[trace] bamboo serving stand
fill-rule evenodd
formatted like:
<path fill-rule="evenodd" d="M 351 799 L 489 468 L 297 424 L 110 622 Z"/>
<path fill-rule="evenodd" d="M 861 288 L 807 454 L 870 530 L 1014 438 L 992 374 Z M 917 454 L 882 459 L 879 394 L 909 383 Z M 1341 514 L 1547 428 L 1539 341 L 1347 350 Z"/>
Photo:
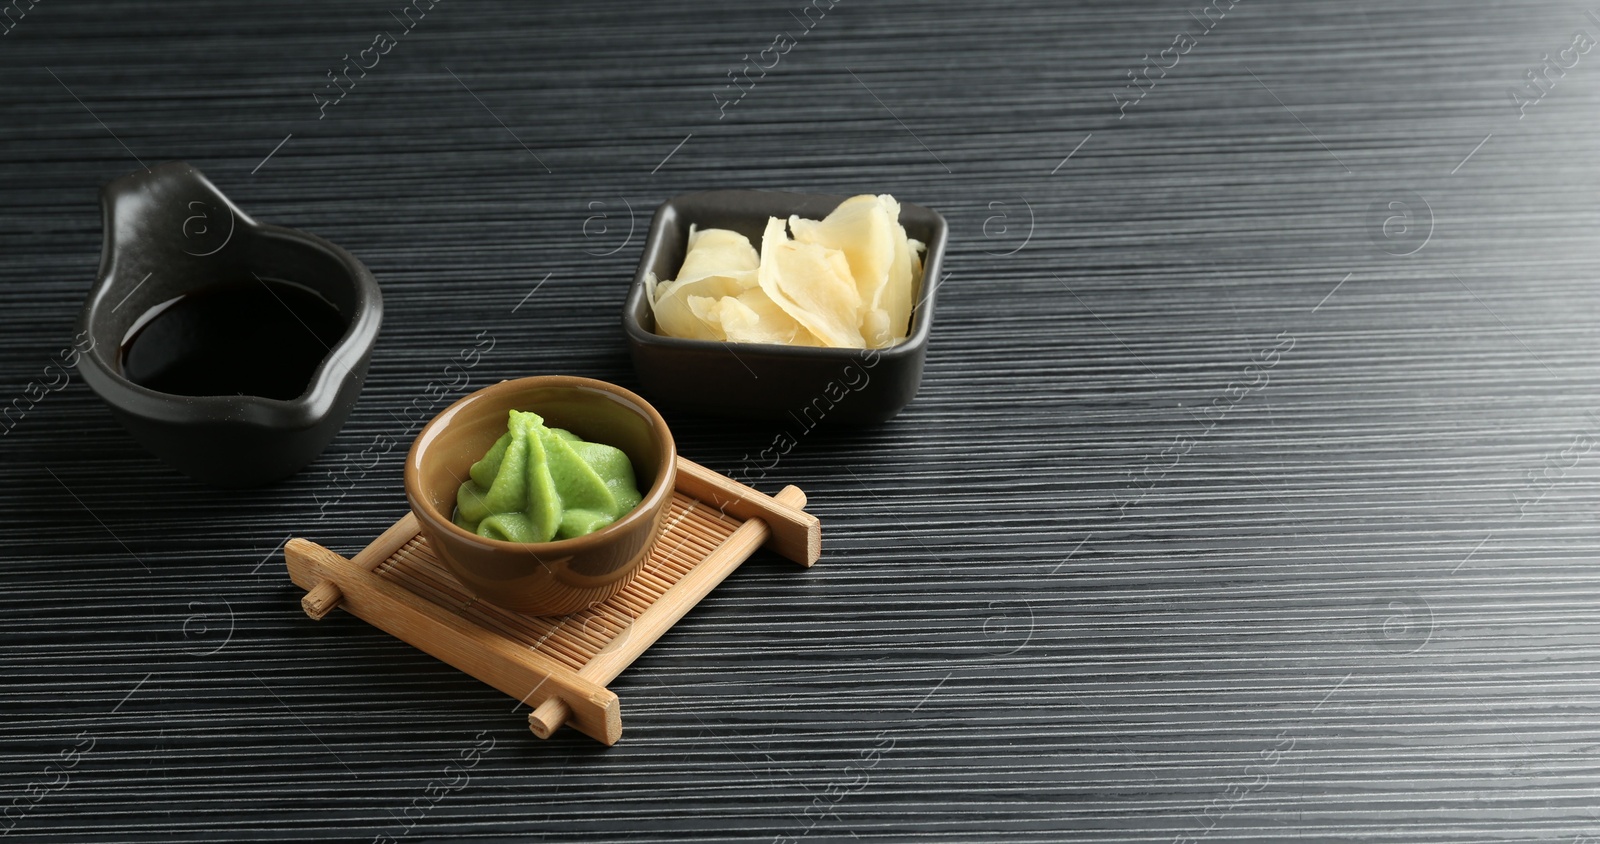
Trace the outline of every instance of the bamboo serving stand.
<path fill-rule="evenodd" d="M 524 615 L 479 600 L 462 587 L 432 552 L 410 512 L 350 560 L 305 538 L 290 538 L 283 551 L 291 580 L 306 591 L 301 604 L 308 617 L 319 620 L 338 607 L 534 708 L 527 718 L 533 734 L 546 739 L 565 723 L 609 746 L 619 740 L 622 728 L 619 698 L 605 687 L 757 549 L 763 546 L 808 568 L 820 557 L 820 521 L 802 509 L 807 499 L 799 487 L 787 486 L 773 498 L 681 457 L 677 459 L 677 481 L 665 527 L 639 574 L 622 592 L 599 605 L 570 616 L 550 618 Z"/>

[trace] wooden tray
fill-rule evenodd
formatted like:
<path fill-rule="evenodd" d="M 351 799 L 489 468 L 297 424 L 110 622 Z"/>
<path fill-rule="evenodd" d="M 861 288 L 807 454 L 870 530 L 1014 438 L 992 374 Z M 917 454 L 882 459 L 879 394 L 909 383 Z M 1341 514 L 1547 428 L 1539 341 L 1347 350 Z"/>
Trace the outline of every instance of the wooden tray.
<path fill-rule="evenodd" d="M 434 556 L 412 513 L 406 515 L 350 560 L 305 539 L 291 538 L 284 547 L 290 579 L 307 592 L 301 603 L 309 617 L 320 620 L 337 606 L 533 707 L 527 719 L 533 733 L 545 739 L 565 723 L 609 746 L 621 736 L 620 702 L 606 686 L 762 544 L 807 568 L 819 559 L 821 539 L 819 519 L 804 511 L 805 493 L 790 485 L 773 498 L 680 457 L 667 525 L 637 578 L 614 598 L 577 614 L 552 618 L 527 616 L 480 601 L 466 591 Z"/>

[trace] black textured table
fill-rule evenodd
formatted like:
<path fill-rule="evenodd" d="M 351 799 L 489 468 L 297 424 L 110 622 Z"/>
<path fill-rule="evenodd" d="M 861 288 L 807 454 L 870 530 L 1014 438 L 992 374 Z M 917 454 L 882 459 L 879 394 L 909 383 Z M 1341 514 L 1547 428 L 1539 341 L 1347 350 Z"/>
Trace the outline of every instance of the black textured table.
<path fill-rule="evenodd" d="M 241 4 L 16 1 L 0 9 L 0 402 L 10 409 L 0 446 L 0 830 L 22 841 L 245 839 L 652 841 L 936 840 L 1097 841 L 1583 841 L 1600 834 L 1600 374 L 1599 179 L 1600 15 L 1577 3 L 1315 2 L 964 3 L 534 4 L 472 0 Z M 302 614 L 279 548 L 294 533 L 352 554 L 403 512 L 399 449 L 370 459 L 377 438 L 409 439 L 417 426 L 399 413 L 463 349 L 493 345 L 441 402 L 508 376 L 570 372 L 636 386 L 618 319 L 652 209 L 671 194 L 716 186 L 893 195 L 943 211 L 953 232 L 922 392 L 901 416 L 880 428 L 805 431 L 762 486 L 801 485 L 824 523 L 825 559 L 809 572 L 759 553 L 617 681 L 627 732 L 609 750 L 570 730 L 540 742 L 508 698 L 341 612 L 318 624 Z M 52 374 L 99 263 L 101 183 L 173 158 L 191 161 L 256 218 L 321 233 L 364 259 L 384 287 L 386 320 L 363 397 L 336 442 L 305 472 L 267 489 L 217 493 L 178 476 L 136 446 L 79 378 Z M 671 415 L 682 454 L 732 472 L 789 428 Z"/>

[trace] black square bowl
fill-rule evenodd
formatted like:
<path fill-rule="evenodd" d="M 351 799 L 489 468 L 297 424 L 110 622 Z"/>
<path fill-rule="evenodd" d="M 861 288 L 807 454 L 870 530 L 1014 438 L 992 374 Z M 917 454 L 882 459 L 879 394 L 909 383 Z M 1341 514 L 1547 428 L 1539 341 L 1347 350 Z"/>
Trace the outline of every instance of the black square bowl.
<path fill-rule="evenodd" d="M 730 229 L 747 236 L 758 249 L 768 217 L 822 219 L 847 197 L 839 196 L 751 190 L 720 190 L 677 195 L 658 207 L 622 318 L 633 362 L 643 390 L 659 405 L 703 414 L 742 418 L 795 420 L 809 428 L 822 423 L 870 424 L 892 419 L 915 395 L 920 385 L 948 231 L 944 217 L 929 208 L 902 202 L 900 220 L 909 237 L 925 243 L 922 278 L 918 281 L 908 338 L 897 345 L 879 350 L 820 348 L 681 339 L 657 335 L 644 281 L 648 272 L 661 281 L 675 279 L 685 257 L 689 227 Z"/>

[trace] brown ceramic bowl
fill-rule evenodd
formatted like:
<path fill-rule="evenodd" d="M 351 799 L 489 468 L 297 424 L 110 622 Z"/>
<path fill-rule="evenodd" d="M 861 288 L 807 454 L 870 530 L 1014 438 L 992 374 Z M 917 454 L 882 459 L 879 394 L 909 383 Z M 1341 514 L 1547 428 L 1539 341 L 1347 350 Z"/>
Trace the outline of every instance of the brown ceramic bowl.
<path fill-rule="evenodd" d="M 485 601 L 529 615 L 562 615 L 576 612 L 610 598 L 627 586 L 641 567 L 663 525 L 675 482 L 675 444 L 666 423 L 654 408 L 634 393 L 602 381 L 570 376 L 539 376 L 506 381 L 477 391 L 452 404 L 425 426 L 412 445 L 404 468 L 406 496 L 434 553 L 470 591 Z M 471 468 L 505 431 L 509 410 L 538 412 L 550 426 L 568 429 L 585 440 L 614 446 L 630 457 L 643 497 L 641 503 L 611 525 L 585 536 L 543 543 L 519 543 L 483 538 L 452 523 L 457 491 Z"/>

